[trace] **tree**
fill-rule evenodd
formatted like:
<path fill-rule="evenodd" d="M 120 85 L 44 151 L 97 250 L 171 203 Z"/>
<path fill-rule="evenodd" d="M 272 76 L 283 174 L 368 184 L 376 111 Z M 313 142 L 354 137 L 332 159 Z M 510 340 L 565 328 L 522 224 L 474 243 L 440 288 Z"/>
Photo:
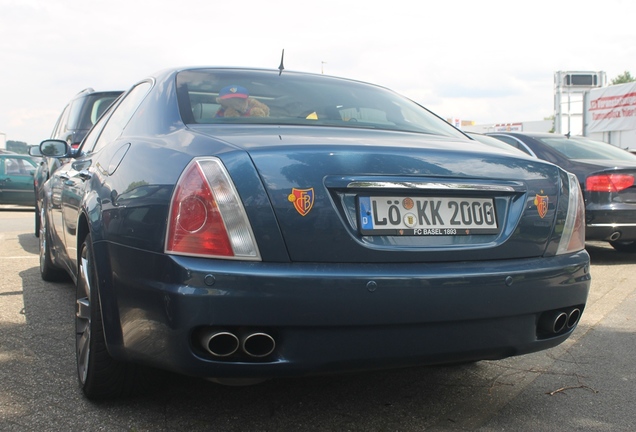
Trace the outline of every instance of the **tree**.
<path fill-rule="evenodd" d="M 554 123 L 555 117 L 556 116 L 552 115 L 548 117 L 544 117 L 544 120 L 551 120 L 552 122 L 552 126 L 550 130 L 547 132 L 553 133 L 555 132 L 555 128 Z"/>
<path fill-rule="evenodd" d="M 6 148 L 8 151 L 12 151 L 16 153 L 25 154 L 29 153 L 28 152 L 28 146 L 26 142 L 19 141 L 7 140 L 6 143 Z"/>
<path fill-rule="evenodd" d="M 627 83 L 636 81 L 636 78 L 631 76 L 630 72 L 629 71 L 625 71 L 624 73 L 619 75 L 613 79 L 612 78 L 611 85 L 613 85 Z"/>

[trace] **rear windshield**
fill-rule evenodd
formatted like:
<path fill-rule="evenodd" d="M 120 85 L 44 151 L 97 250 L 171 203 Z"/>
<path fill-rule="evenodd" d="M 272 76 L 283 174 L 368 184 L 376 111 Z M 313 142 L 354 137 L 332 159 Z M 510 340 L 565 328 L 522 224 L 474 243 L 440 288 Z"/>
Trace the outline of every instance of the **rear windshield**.
<path fill-rule="evenodd" d="M 619 148 L 611 144 L 582 137 L 574 137 L 568 138 L 564 136 L 556 136 L 558 137 L 540 138 L 537 139 L 570 159 L 607 160 L 625 160 L 636 161 L 636 156 L 625 150 Z"/>
<path fill-rule="evenodd" d="M 465 138 L 463 134 L 446 122 L 419 105 L 387 89 L 355 81 L 324 76 L 272 71 L 252 71 L 224 69 L 187 70 L 177 75 L 178 95 L 182 119 L 187 124 L 259 124 L 329 126 L 380 129 L 425 133 Z"/>

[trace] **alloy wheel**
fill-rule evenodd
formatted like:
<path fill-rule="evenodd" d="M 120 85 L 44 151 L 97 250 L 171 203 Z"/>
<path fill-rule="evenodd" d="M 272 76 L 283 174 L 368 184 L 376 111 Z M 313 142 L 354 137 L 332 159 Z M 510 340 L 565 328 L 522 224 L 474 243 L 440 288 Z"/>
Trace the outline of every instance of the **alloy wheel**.
<path fill-rule="evenodd" d="M 82 384 L 86 382 L 91 351 L 90 347 L 91 343 L 91 303 L 90 299 L 91 295 L 91 263 L 89 259 L 86 245 L 85 243 L 81 251 L 80 264 L 80 269 L 77 286 L 76 297 L 76 316 L 75 320 L 76 326 L 76 350 L 77 366 L 79 378 Z"/>
<path fill-rule="evenodd" d="M 44 273 L 47 260 L 47 239 L 46 241 L 47 233 L 47 229 L 45 217 L 43 209 L 41 210 L 39 215 L 40 219 L 39 236 L 39 261 L 40 269 L 41 273 Z"/>

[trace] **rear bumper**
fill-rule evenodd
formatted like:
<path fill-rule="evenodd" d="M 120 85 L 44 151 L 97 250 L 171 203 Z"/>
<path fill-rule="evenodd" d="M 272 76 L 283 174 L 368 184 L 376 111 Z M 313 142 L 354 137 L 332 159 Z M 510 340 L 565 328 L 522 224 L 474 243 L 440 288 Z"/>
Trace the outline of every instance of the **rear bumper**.
<path fill-rule="evenodd" d="M 636 240 L 636 224 L 591 224 L 586 226 L 586 240 L 615 241 L 631 241 Z"/>
<path fill-rule="evenodd" d="M 586 240 L 613 241 L 631 241 L 636 240 L 636 210 L 619 208 L 612 210 L 586 210 Z"/>
<path fill-rule="evenodd" d="M 584 309 L 590 285 L 589 257 L 585 251 L 561 257 L 484 262 L 420 264 L 366 265 L 250 263 L 158 255 L 101 243 L 95 245 L 106 336 L 109 352 L 117 359 L 139 362 L 189 375 L 222 378 L 260 378 L 340 372 L 485 359 L 495 359 L 547 349 L 564 341 L 572 332 L 574 325 L 554 334 L 537 331 L 538 321 L 550 311 Z M 275 342 L 274 352 L 264 357 L 249 357 L 240 351 L 226 357 L 216 357 L 203 349 L 200 334 L 217 331 L 233 333 L 239 338 L 259 331 L 271 335 Z M 99 259 L 107 251 L 112 260 Z"/>

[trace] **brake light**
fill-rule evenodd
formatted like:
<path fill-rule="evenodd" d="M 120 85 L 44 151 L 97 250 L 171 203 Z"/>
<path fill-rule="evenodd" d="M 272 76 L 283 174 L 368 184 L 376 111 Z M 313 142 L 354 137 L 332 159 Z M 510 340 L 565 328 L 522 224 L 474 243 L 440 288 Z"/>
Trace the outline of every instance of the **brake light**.
<path fill-rule="evenodd" d="M 581 250 L 585 248 L 585 211 L 584 202 L 580 186 L 577 178 L 574 174 L 568 173 L 568 206 L 566 218 L 561 238 L 558 245 L 556 254 L 573 253 Z"/>
<path fill-rule="evenodd" d="M 586 179 L 586 190 L 592 192 L 618 192 L 634 185 L 634 176 L 627 174 L 600 174 L 598 175 L 592 175 Z"/>
<path fill-rule="evenodd" d="M 165 248 L 166 253 L 185 255 L 224 258 L 260 260 L 260 255 L 247 216 L 229 175 L 220 161 L 215 158 L 200 158 L 192 161 L 186 168 L 178 180 L 171 200 Z"/>

